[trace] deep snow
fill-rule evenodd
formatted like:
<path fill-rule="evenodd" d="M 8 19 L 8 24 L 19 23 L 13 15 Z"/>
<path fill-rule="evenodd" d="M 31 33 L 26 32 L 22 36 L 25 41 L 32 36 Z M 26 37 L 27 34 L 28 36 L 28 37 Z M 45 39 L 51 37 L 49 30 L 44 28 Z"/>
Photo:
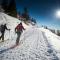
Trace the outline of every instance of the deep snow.
<path fill-rule="evenodd" d="M 30 26 L 32 25 L 27 26 L 27 25 L 23 23 L 23 27 L 24 26 L 26 30 L 24 31 L 23 32 L 20 39 L 20 44 L 18 46 L 11 48 L 11 47 L 15 45 L 16 37 L 16 35 L 14 31 L 15 26 L 19 23 L 21 22 L 17 19 L 9 16 L 3 13 L 0 13 L 0 24 L 2 24 L 7 23 L 7 27 L 11 29 L 10 33 L 9 31 L 6 31 L 5 34 L 5 42 L 0 42 L 0 60 L 60 60 L 60 46 L 59 41 L 60 43 L 60 37 L 54 34 L 50 31 L 46 29 L 42 28 L 39 28 L 35 26 Z"/>

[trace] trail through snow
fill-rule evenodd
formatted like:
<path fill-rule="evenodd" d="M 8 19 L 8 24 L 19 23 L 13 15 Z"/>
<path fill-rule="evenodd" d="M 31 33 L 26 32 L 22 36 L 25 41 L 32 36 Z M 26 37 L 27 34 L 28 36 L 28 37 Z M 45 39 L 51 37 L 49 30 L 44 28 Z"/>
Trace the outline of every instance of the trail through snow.
<path fill-rule="evenodd" d="M 60 60 L 60 37 L 54 34 L 50 31 L 46 29 L 41 28 L 37 28 L 36 26 L 29 25 L 29 26 L 25 24 L 23 23 L 25 22 L 22 22 L 24 27 L 25 27 L 26 30 L 24 31 L 23 32 L 20 39 L 20 44 L 17 46 L 15 45 L 16 41 L 16 35 L 14 31 L 15 28 L 18 23 L 19 25 L 20 21 L 19 20 L 10 16 L 9 16 L 6 14 L 0 12 L 0 25 L 3 24 L 5 24 L 6 23 L 8 28 L 10 28 L 11 29 L 9 33 L 9 31 L 5 31 L 5 38 L 4 42 L 1 43 L 0 41 L 0 60 Z M 0 34 L 1 36 L 1 32 Z"/>
<path fill-rule="evenodd" d="M 46 37 L 42 31 L 41 31 L 37 28 L 32 27 L 32 28 L 27 30 L 22 34 L 20 42 L 21 44 L 13 49 L 6 50 L 6 51 L 1 53 L 0 55 L 0 59 L 5 60 L 59 60 L 57 56 L 56 55 L 56 54 L 48 42 L 47 38 Z M 8 49 L 6 45 L 5 50 L 7 48 Z M 24 36 L 23 37 L 23 35 L 24 35 Z"/>

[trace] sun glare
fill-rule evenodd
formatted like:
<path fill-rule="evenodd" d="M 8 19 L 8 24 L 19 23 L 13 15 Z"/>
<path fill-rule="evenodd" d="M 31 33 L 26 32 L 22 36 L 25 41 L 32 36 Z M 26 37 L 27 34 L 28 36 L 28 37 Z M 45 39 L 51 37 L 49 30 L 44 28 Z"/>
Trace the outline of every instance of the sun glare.
<path fill-rule="evenodd" d="M 56 17 L 59 18 L 60 18 L 60 10 L 56 11 Z"/>

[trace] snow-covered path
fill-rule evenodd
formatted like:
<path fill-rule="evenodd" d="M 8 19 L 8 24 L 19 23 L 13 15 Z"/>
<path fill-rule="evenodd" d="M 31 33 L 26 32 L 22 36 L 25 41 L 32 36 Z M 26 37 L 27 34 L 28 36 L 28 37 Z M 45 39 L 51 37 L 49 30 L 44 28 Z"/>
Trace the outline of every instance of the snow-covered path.
<path fill-rule="evenodd" d="M 22 34 L 22 36 L 21 36 L 20 45 L 12 49 L 8 49 L 10 47 L 10 45 L 7 45 L 4 47 L 4 45 L 0 49 L 2 49 L 2 50 L 7 49 L 6 51 L 0 54 L 0 60 L 59 60 L 58 57 L 56 56 L 56 53 L 50 45 L 45 35 L 44 32 L 41 31 L 41 30 L 39 30 L 38 28 L 34 28 L 34 27 L 31 28 L 27 30 Z M 12 41 L 11 42 L 13 42 L 13 46 L 16 43 L 14 42 L 15 40 Z M 9 44 L 9 41 L 8 44 Z M 6 43 L 5 43 L 6 44 Z M 11 46 L 12 46 L 12 45 Z"/>

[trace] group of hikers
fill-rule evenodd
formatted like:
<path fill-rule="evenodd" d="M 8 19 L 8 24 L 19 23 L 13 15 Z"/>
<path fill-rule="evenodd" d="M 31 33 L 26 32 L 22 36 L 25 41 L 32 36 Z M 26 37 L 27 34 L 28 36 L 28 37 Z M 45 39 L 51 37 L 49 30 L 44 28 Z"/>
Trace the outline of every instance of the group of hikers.
<path fill-rule="evenodd" d="M 22 22 L 20 22 L 15 28 L 15 32 L 17 35 L 16 44 L 17 46 L 19 44 L 19 40 L 22 32 L 24 31 L 22 30 L 26 30 L 25 29 L 22 24 Z M 11 30 L 7 28 L 6 24 L 2 25 L 0 27 L 1 36 L 0 37 L 0 41 L 2 38 L 2 42 L 4 42 L 4 38 L 5 30 L 9 30 L 9 31 Z"/>

